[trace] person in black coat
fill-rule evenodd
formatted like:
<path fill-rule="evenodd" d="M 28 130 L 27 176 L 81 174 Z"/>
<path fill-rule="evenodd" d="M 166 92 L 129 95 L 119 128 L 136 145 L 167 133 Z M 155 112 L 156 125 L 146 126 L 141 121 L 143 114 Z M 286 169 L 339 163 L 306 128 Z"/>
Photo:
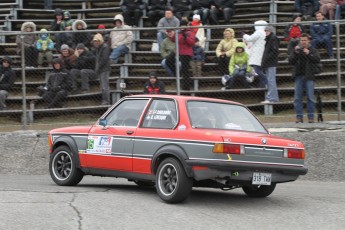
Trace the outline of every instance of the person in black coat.
<path fill-rule="evenodd" d="M 108 45 L 104 42 L 102 34 L 98 33 L 94 36 L 93 41 L 93 46 L 92 51 L 95 56 L 96 60 L 95 67 L 95 72 L 98 77 L 100 80 L 100 86 L 102 93 L 102 105 L 109 105 L 110 103 L 109 86 L 109 78 L 111 70 L 110 63 L 109 54 L 110 56 L 110 49 Z"/>
<path fill-rule="evenodd" d="M 75 20 L 72 25 L 72 30 L 74 31 L 73 36 L 73 44 L 72 48 L 75 48 L 76 45 L 80 43 L 83 43 L 87 48 L 91 49 L 92 46 L 91 45 L 92 36 L 91 36 L 90 32 L 86 32 L 87 26 L 87 24 L 82 20 Z"/>
<path fill-rule="evenodd" d="M 150 21 L 152 26 L 155 27 L 157 26 L 159 20 L 164 17 L 165 13 L 165 9 L 171 4 L 168 4 L 168 0 L 148 0 L 147 9 L 147 15 Z"/>
<path fill-rule="evenodd" d="M 235 0 L 214 0 L 214 4 L 212 5 L 211 6 L 210 18 L 211 24 L 218 25 L 219 23 L 219 19 L 218 21 L 219 16 L 223 16 L 225 24 L 229 24 L 230 22 L 230 20 L 233 15 L 235 11 Z"/>
<path fill-rule="evenodd" d="M 300 45 L 296 46 L 294 51 L 288 57 L 289 63 L 293 65 L 294 67 L 292 76 L 294 77 L 295 83 L 294 103 L 296 115 L 296 123 L 303 123 L 303 94 L 305 89 L 307 99 L 307 114 L 309 123 L 314 123 L 314 115 L 315 105 L 314 98 L 315 72 L 318 68 L 317 66 L 320 62 L 320 56 L 318 52 L 315 48 L 311 46 L 310 41 L 310 36 L 307 34 L 302 34 L 300 38 Z"/>
<path fill-rule="evenodd" d="M 196 15 L 200 15 L 201 19 L 203 25 L 207 25 L 209 20 L 210 14 L 210 9 L 212 4 L 213 6 L 213 0 L 192 0 L 192 3 L 193 15 L 198 14 Z"/>
<path fill-rule="evenodd" d="M 124 18 L 126 24 L 132 26 L 138 26 L 139 28 L 140 19 L 143 15 L 143 11 L 146 7 L 146 5 L 143 0 L 121 0 L 119 5 L 122 11 L 122 14 Z"/>
<path fill-rule="evenodd" d="M 0 110 L 8 109 L 5 103 L 5 102 L 13 86 L 16 79 L 16 75 L 12 69 L 11 67 L 12 61 L 11 57 L 6 56 L 1 60 L 0 73 Z"/>
<path fill-rule="evenodd" d="M 53 69 L 51 73 L 49 74 L 48 79 L 46 86 L 46 90 L 43 94 L 42 97 L 44 101 L 48 104 L 46 108 L 61 108 L 63 105 L 64 100 L 65 100 L 68 95 L 68 93 L 71 89 L 71 79 L 67 71 L 63 68 L 63 64 L 61 59 L 57 58 L 55 58 L 52 62 Z"/>
<path fill-rule="evenodd" d="M 191 0 L 173 0 L 171 1 L 171 5 L 173 8 L 173 12 L 176 17 L 180 20 L 185 19 L 185 20 L 187 19 L 189 20 L 190 15 L 191 17 L 192 9 L 192 4 Z"/>
<path fill-rule="evenodd" d="M 80 80 L 81 78 L 81 87 L 82 93 L 88 93 L 89 91 L 89 80 L 96 79 L 96 75 L 95 68 L 96 60 L 95 56 L 92 52 L 87 49 L 83 43 L 79 43 L 76 47 L 75 53 L 74 53 L 76 57 L 76 60 L 75 64 L 70 73 L 73 80 L 73 93 L 77 92 L 78 88 L 77 84 Z"/>
<path fill-rule="evenodd" d="M 53 31 L 61 31 L 61 25 L 60 27 L 62 20 L 63 22 L 63 13 L 62 9 L 58 8 L 56 8 L 54 14 L 55 18 L 54 19 L 51 23 L 50 29 L 48 30 Z M 60 33 L 56 33 L 54 34 L 55 46 L 56 50 L 60 50 L 60 48 L 62 44 L 61 38 L 61 34 Z"/>

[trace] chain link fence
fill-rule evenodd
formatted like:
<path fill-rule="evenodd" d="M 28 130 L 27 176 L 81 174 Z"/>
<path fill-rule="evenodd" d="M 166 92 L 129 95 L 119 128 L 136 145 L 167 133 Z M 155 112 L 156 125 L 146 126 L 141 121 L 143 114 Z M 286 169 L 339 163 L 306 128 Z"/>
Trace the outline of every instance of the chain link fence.
<path fill-rule="evenodd" d="M 294 80 L 292 76 L 293 66 L 287 62 L 288 43 L 284 38 L 285 27 L 292 23 L 276 23 L 271 25 L 280 41 L 276 78 L 279 96 L 279 101 L 271 105 L 259 103 L 265 99 L 267 89 L 259 87 L 259 82 L 256 76 L 254 81 L 249 80 L 244 84 L 238 84 L 226 90 L 221 80 L 223 76 L 228 74 L 229 66 L 229 58 L 222 63 L 216 51 L 228 28 L 233 29 L 235 39 L 241 42 L 243 33 L 251 35 L 254 31 L 254 24 L 240 24 L 224 26 L 209 26 L 201 27 L 205 33 L 205 40 L 201 41 L 204 49 L 205 58 L 198 65 L 184 55 L 179 48 L 178 35 L 180 28 L 172 28 L 176 35 L 172 36 L 176 40 L 174 55 L 167 57 L 153 47 L 157 39 L 158 30 L 151 28 L 132 28 L 133 40 L 128 53 L 120 57 L 116 63 L 112 61 L 109 79 L 109 90 L 110 104 L 114 103 L 125 95 L 142 94 L 150 72 L 155 71 L 158 79 L 164 83 L 167 94 L 176 94 L 219 98 L 236 101 L 244 104 L 263 120 L 269 122 L 285 122 L 294 121 L 295 117 L 294 106 Z M 90 86 L 88 91 L 81 91 L 81 77 L 75 80 L 80 90 L 73 91 L 72 87 L 67 87 L 67 93 L 58 106 L 49 107 L 49 102 L 43 98 L 41 90 L 45 87 L 50 74 L 53 70 L 51 61 L 62 56 L 61 47 L 56 47 L 56 38 L 58 33 L 45 32 L 7 32 L 1 36 L 1 58 L 10 57 L 12 61 L 11 67 L 16 77 L 15 83 L 6 100 L 6 109 L 0 110 L 0 122 L 2 126 L 21 126 L 25 129 L 36 124 L 53 124 L 88 123 L 93 122 L 108 109 L 109 105 L 102 103 L 102 91 L 98 75 L 87 77 Z M 318 46 L 323 68 L 322 72 L 316 75 L 315 90 L 323 102 L 317 104 L 315 114 L 322 112 L 325 120 L 344 120 L 342 105 L 344 101 L 342 79 L 344 75 L 344 32 L 345 27 L 344 22 L 337 22 L 331 21 L 334 31 L 332 39 L 334 58 L 329 59 L 326 47 Z M 47 33 L 55 44 L 51 51 L 38 51 L 36 41 L 30 46 L 26 44 L 29 35 L 33 35 L 37 39 Z M 92 37 L 97 33 L 101 32 L 107 37 L 112 30 L 84 30 L 79 33 L 88 33 Z M 163 68 L 162 63 L 163 59 L 170 60 L 170 72 Z M 307 33 L 312 22 L 303 22 Z M 72 55 L 77 44 L 70 43 Z M 90 43 L 85 45 L 90 49 L 94 46 Z M 66 66 L 69 72 L 74 68 Z M 74 86 L 70 81 L 67 86 Z M 58 34 L 68 34 L 63 32 Z M 180 64 L 176 66 L 178 60 Z"/>

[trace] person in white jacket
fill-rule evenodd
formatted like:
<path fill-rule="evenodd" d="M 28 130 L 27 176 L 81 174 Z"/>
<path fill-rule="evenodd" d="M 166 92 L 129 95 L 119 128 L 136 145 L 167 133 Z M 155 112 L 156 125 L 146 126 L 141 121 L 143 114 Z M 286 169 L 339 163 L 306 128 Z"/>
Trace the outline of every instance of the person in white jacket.
<path fill-rule="evenodd" d="M 112 63 L 117 63 L 119 57 L 129 52 L 131 43 L 133 42 L 133 32 L 130 30 L 118 31 L 121 29 L 130 29 L 131 27 L 132 26 L 125 25 L 123 15 L 119 14 L 114 17 L 114 22 L 115 26 L 113 32 L 112 30 L 109 37 L 111 41 L 111 49 L 112 51 L 109 58 L 110 58 Z"/>
<path fill-rule="evenodd" d="M 243 33 L 243 41 L 246 45 L 247 47 L 247 51 L 249 55 L 249 59 L 248 64 L 253 67 L 254 70 L 258 76 L 259 80 L 259 87 L 261 88 L 265 88 L 267 84 L 267 78 L 261 66 L 262 59 L 265 47 L 265 39 L 266 37 L 265 28 L 268 22 L 261 20 L 257 21 L 255 21 L 255 32 L 251 35 L 250 35 Z"/>

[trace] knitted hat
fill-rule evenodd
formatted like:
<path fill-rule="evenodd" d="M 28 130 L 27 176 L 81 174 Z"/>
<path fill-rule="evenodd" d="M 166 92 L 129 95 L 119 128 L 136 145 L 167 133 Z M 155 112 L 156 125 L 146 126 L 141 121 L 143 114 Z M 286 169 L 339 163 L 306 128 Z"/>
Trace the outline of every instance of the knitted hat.
<path fill-rule="evenodd" d="M 12 63 L 12 59 L 8 56 L 4 56 L 1 61 L 1 62 L 6 61 L 11 65 Z"/>
<path fill-rule="evenodd" d="M 157 80 L 156 72 L 152 71 L 154 72 L 150 72 L 149 74 L 149 78 L 156 78 Z"/>
<path fill-rule="evenodd" d="M 271 26 L 266 26 L 264 30 L 267 31 L 272 32 L 270 33 L 274 32 L 274 28 Z"/>
<path fill-rule="evenodd" d="M 71 48 L 66 44 L 65 44 L 61 45 L 60 51 L 61 50 L 62 51 L 67 49 L 67 50 Z"/>
<path fill-rule="evenodd" d="M 82 43 L 78 43 L 76 47 L 76 49 L 85 49 L 85 45 Z"/>
<path fill-rule="evenodd" d="M 58 8 L 56 8 L 54 12 L 55 16 L 59 15 L 62 16 L 63 16 L 63 12 L 62 9 Z"/>
<path fill-rule="evenodd" d="M 200 15 L 198 14 L 194 14 L 193 16 L 193 20 L 196 19 L 200 20 Z"/>
<path fill-rule="evenodd" d="M 101 24 L 99 26 L 98 24 L 98 29 L 106 29 L 105 25 Z"/>

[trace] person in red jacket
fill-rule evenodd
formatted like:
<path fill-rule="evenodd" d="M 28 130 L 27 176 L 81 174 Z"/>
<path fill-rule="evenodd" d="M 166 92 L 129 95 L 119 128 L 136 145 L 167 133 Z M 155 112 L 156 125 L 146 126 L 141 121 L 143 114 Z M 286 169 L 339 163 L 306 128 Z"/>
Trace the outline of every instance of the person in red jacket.
<path fill-rule="evenodd" d="M 184 90 L 189 90 L 189 89 L 192 84 L 190 77 L 190 72 L 189 70 L 190 66 L 190 62 L 192 58 L 193 54 L 193 46 L 195 43 L 195 35 L 191 30 L 190 28 L 185 28 L 188 24 L 188 22 L 184 20 L 183 19 L 180 23 L 181 28 L 179 33 L 178 36 L 178 43 L 179 57 L 181 64 L 181 69 L 180 71 L 182 76 L 181 87 Z M 174 42 L 175 42 L 175 36 L 170 39 Z"/>
<path fill-rule="evenodd" d="M 294 23 L 286 26 L 284 34 L 284 40 L 287 41 L 288 41 L 288 55 L 290 55 L 293 51 L 294 53 L 294 49 L 299 43 L 301 34 L 306 32 L 304 31 L 306 31 L 304 26 L 297 23 L 300 23 L 302 18 L 300 14 L 294 14 L 292 18 L 292 19 Z"/>
<path fill-rule="evenodd" d="M 147 94 L 165 94 L 165 88 L 164 83 L 158 80 L 155 72 L 151 72 L 149 75 L 149 80 L 145 83 L 144 88 L 144 93 Z"/>

